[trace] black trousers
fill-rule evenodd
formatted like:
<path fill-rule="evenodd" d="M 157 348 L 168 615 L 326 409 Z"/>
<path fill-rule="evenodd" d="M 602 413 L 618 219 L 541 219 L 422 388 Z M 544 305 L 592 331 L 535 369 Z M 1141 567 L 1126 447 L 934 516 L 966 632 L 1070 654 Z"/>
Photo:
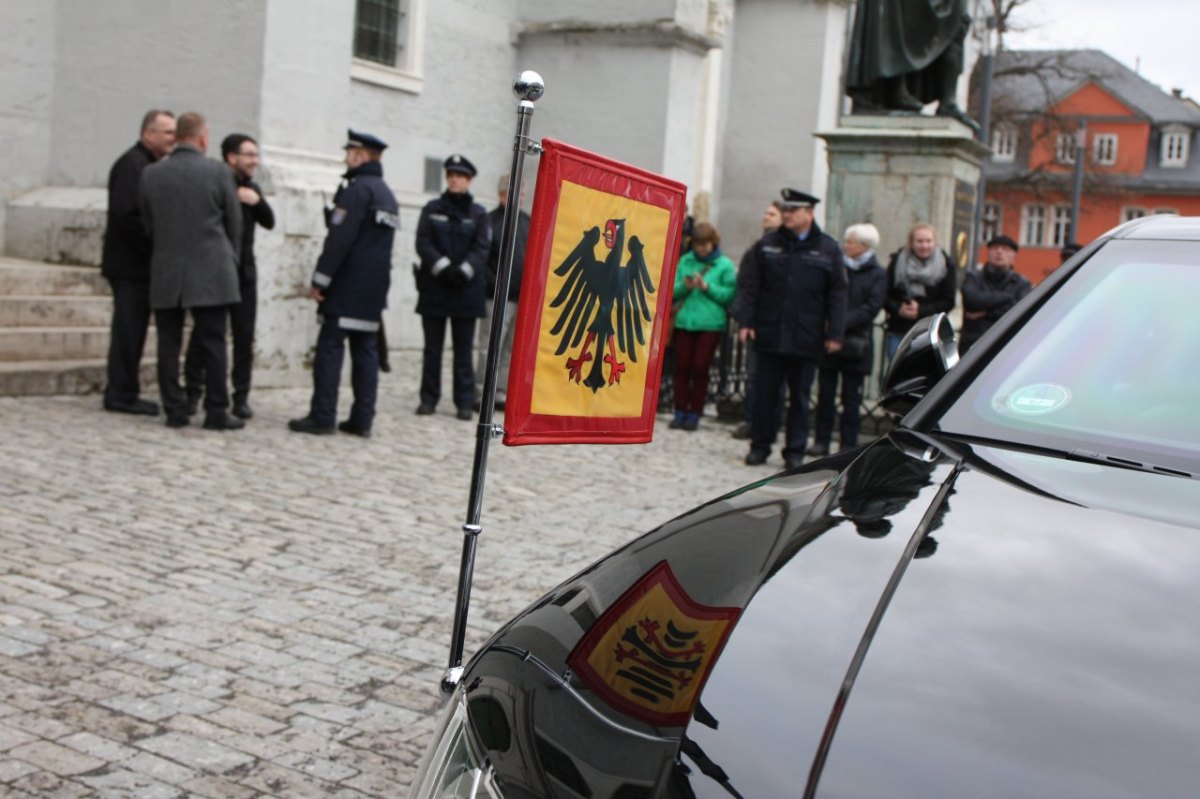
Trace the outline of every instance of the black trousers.
<path fill-rule="evenodd" d="M 142 357 L 150 319 L 149 282 L 122 280 L 110 280 L 113 296 L 113 310 L 110 333 L 110 343 L 107 362 L 107 383 L 104 394 L 105 402 L 128 405 L 139 399 L 140 391 L 139 368 Z"/>
<path fill-rule="evenodd" d="M 841 437 L 840 448 L 847 449 L 856 446 L 861 425 L 861 405 L 865 375 L 858 371 L 821 368 L 819 372 L 814 443 L 829 448 L 837 412 L 837 390 L 840 377 L 842 411 L 839 428 Z"/>
<path fill-rule="evenodd" d="M 337 317 L 324 317 L 318 336 L 313 366 L 314 389 L 310 407 L 310 417 L 323 426 L 332 428 L 337 418 L 338 392 L 345 350 L 345 344 L 348 339 L 351 357 L 351 382 L 354 398 L 348 420 L 352 425 L 361 429 L 370 429 L 375 415 L 379 376 L 379 335 L 377 331 L 359 331 L 340 328 Z"/>
<path fill-rule="evenodd" d="M 228 305 L 188 308 L 194 322 L 190 342 L 198 342 L 205 377 L 204 409 L 210 414 L 223 412 L 230 406 L 225 374 L 227 366 L 226 343 L 226 320 Z M 157 370 L 163 409 L 168 417 L 186 415 L 186 395 L 179 379 L 185 309 L 181 308 L 155 309 L 158 345 Z"/>
<path fill-rule="evenodd" d="M 244 280 L 241 284 L 241 302 L 228 306 L 230 336 L 232 340 L 232 367 L 230 375 L 234 402 L 245 401 L 250 391 L 253 360 L 254 337 L 257 303 L 256 282 Z M 193 336 L 189 341 L 184 364 L 184 377 L 188 397 L 199 397 L 203 392 L 205 380 L 204 363 L 197 338 Z"/>
<path fill-rule="evenodd" d="M 769 454 L 778 429 L 775 411 L 781 387 L 786 380 L 789 396 L 785 444 L 782 451 L 784 459 L 799 459 L 803 457 L 807 442 L 809 397 L 816 372 L 816 361 L 808 358 L 772 353 L 758 352 L 755 379 L 755 407 L 751 424 L 751 450 Z"/>
<path fill-rule="evenodd" d="M 475 376 L 472 359 L 476 319 L 423 315 L 424 347 L 420 399 L 422 404 L 437 405 L 441 395 L 441 367 L 447 321 L 450 325 L 453 350 L 453 400 L 457 409 L 469 409 L 473 407 L 475 388 Z"/>

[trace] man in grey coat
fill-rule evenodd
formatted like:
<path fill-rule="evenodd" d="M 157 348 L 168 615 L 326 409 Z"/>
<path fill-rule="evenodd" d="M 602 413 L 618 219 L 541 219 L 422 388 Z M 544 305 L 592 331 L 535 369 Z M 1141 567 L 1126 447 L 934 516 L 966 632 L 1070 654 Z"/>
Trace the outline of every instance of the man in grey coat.
<path fill-rule="evenodd" d="M 241 238 L 242 212 L 231 170 L 219 162 L 205 157 L 210 132 L 204 116 L 191 111 L 177 118 L 176 147 L 171 156 L 144 169 L 140 188 L 142 217 L 152 241 L 150 272 L 150 303 L 155 315 L 158 342 L 157 367 L 162 403 L 168 427 L 182 427 L 188 423 L 186 395 L 179 379 L 184 313 L 190 310 L 193 321 L 192 335 L 199 341 L 205 367 L 205 429 L 238 430 L 245 422 L 228 414 L 229 396 L 227 387 L 226 322 L 228 306 L 241 300 L 237 268 Z"/>

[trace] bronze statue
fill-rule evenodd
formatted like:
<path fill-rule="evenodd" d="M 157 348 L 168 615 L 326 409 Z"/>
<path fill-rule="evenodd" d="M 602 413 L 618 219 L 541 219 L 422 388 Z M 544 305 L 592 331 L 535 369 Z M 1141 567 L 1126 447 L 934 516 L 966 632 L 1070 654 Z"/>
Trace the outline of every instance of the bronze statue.
<path fill-rule="evenodd" d="M 854 100 L 854 113 L 903 112 L 919 113 L 925 104 L 937 101 L 937 114 L 957 119 L 975 130 L 979 127 L 957 104 L 955 97 L 957 80 L 963 69 L 964 41 L 971 22 L 966 0 L 857 0 L 845 90 Z"/>

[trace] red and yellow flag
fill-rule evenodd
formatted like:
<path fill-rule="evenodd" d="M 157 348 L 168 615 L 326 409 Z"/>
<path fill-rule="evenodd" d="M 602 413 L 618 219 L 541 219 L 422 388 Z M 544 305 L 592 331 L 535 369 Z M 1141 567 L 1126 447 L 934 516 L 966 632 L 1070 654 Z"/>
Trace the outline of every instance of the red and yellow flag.
<path fill-rule="evenodd" d="M 686 188 L 680 183 L 547 138 L 543 143 L 506 396 L 504 444 L 509 445 L 557 443 L 643 443 L 651 441 L 660 382 L 664 322 L 668 318 L 686 206 Z"/>
<path fill-rule="evenodd" d="M 644 575 L 594 623 L 567 660 L 572 670 L 609 705 L 634 718 L 659 726 L 686 726 L 702 689 L 741 613 L 740 607 L 710 607 L 695 602 L 685 593 L 665 560 Z"/>

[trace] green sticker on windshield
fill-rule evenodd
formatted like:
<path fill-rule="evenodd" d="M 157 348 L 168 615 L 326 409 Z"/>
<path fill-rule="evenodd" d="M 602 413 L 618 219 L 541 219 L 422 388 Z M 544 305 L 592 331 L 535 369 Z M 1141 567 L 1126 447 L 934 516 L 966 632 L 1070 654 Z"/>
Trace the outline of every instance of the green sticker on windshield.
<path fill-rule="evenodd" d="M 1024 415 L 1041 415 L 1051 413 L 1060 409 L 1070 401 L 1072 397 L 1071 391 L 1064 386 L 1056 384 L 1042 383 L 1022 387 L 1009 396 L 1006 404 L 1010 411 Z"/>

